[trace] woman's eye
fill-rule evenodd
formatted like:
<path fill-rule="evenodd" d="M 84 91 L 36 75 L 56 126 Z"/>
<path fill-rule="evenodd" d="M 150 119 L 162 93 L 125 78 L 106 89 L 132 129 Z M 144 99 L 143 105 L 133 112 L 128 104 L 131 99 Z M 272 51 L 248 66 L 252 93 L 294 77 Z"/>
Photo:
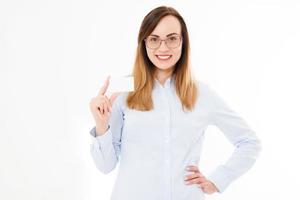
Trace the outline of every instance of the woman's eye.
<path fill-rule="evenodd" d="M 173 41 L 178 39 L 175 37 L 171 37 L 170 36 L 169 40 Z"/>
<path fill-rule="evenodd" d="M 151 43 L 152 42 L 156 42 L 157 40 L 157 38 L 150 38 Z"/>

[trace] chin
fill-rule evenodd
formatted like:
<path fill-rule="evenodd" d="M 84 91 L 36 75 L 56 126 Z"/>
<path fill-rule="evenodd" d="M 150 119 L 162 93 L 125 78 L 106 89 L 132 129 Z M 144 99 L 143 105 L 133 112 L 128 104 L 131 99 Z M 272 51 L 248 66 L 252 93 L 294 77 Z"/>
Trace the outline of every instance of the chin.
<path fill-rule="evenodd" d="M 162 63 L 156 62 L 155 65 L 156 67 L 162 70 L 172 69 L 171 68 L 176 64 L 170 63 L 172 64 L 168 63 Z"/>
<path fill-rule="evenodd" d="M 156 65 L 157 68 L 161 70 L 168 70 L 172 68 L 173 67 L 169 65 L 165 66 L 167 65 Z"/>

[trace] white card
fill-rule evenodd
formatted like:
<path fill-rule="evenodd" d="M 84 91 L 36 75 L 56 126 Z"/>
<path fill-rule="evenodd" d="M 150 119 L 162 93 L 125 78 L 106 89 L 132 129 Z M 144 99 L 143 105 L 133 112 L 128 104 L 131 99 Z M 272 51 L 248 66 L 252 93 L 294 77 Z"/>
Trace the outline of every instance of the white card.
<path fill-rule="evenodd" d="M 118 92 L 125 92 L 134 91 L 134 81 L 133 76 L 123 76 L 121 77 L 110 77 L 109 85 L 107 89 L 108 94 L 109 93 Z"/>

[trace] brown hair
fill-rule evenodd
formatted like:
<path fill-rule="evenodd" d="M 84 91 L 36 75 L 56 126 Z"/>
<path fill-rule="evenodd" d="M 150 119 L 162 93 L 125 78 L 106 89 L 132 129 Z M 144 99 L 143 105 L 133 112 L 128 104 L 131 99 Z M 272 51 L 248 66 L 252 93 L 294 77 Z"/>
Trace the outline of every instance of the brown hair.
<path fill-rule="evenodd" d="M 143 20 L 139 31 L 135 62 L 132 74 L 134 78 L 134 91 L 129 93 L 127 99 L 127 106 L 132 109 L 143 111 L 148 111 L 154 108 L 151 96 L 152 90 L 154 86 L 154 73 L 155 67 L 149 59 L 147 55 L 144 39 L 151 34 L 161 19 L 167 15 L 171 15 L 177 18 L 181 24 L 182 46 L 182 52 L 180 58 L 176 64 L 173 72 L 176 92 L 181 102 L 183 111 L 184 109 L 191 110 L 194 108 L 198 93 L 196 81 L 192 75 L 190 67 L 190 51 L 189 38 L 186 25 L 181 15 L 172 7 L 161 6 L 154 9 L 145 16 Z"/>

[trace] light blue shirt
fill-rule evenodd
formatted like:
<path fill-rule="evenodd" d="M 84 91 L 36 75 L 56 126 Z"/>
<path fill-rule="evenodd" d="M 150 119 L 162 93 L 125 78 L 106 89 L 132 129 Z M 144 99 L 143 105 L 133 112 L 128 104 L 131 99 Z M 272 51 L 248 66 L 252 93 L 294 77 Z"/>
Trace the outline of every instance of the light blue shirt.
<path fill-rule="evenodd" d="M 205 83 L 201 81 L 197 81 L 199 88 L 199 96 L 194 111 L 185 113 L 182 109 L 180 99 L 177 97 L 173 77 L 167 79 L 163 86 L 156 79 L 152 94 L 154 109 L 150 111 L 140 111 L 129 109 L 126 105 L 127 92 L 120 94 L 114 102 L 108 130 L 102 136 L 95 136 L 95 126 L 89 131 L 93 140 L 91 147 L 91 154 L 96 166 L 102 173 L 107 174 L 116 168 L 117 163 L 119 163 L 119 169 L 116 181 L 111 196 L 111 200 L 200 200 L 205 199 L 204 193 L 196 184 L 186 185 L 184 179 L 186 175 L 192 173 L 185 170 L 188 165 L 198 165 L 205 135 L 205 129 L 210 125 L 215 125 L 223 132 L 228 140 L 235 146 L 235 150 L 225 163 L 220 165 L 206 178 L 214 183 L 221 193 L 226 189 L 229 184 L 252 167 L 261 150 L 261 144 L 255 133 L 237 113 L 229 107 L 217 93 Z"/>

